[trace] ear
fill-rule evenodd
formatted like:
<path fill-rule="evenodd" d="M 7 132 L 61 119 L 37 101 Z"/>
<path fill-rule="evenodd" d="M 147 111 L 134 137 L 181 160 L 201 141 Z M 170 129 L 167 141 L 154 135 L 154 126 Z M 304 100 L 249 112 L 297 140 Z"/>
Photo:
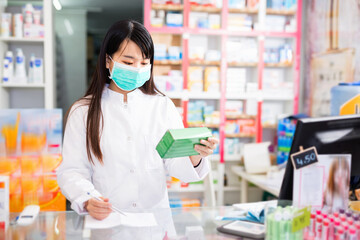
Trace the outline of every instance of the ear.
<path fill-rule="evenodd" d="M 110 67 L 110 59 L 108 55 L 106 53 L 106 68 L 109 69 Z"/>

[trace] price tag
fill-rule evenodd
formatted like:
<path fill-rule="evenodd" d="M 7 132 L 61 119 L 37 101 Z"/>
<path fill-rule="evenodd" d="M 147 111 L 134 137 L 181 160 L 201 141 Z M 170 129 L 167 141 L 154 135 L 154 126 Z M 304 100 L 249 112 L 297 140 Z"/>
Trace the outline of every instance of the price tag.
<path fill-rule="evenodd" d="M 317 152 L 315 147 L 311 147 L 304 150 L 301 149 L 300 152 L 295 153 L 291 155 L 291 158 L 294 168 L 298 170 L 299 169 L 308 166 L 317 162 L 318 162 Z"/>
<path fill-rule="evenodd" d="M 308 226 L 310 225 L 311 208 L 310 206 L 299 210 L 294 213 L 292 223 L 292 232 L 296 232 L 303 229 Z"/>

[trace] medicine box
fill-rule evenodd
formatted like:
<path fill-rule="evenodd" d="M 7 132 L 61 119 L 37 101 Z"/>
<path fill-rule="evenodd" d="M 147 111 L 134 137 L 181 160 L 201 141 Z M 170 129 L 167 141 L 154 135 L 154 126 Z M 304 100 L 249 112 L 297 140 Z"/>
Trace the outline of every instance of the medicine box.
<path fill-rule="evenodd" d="M 218 67 L 206 67 L 205 70 L 205 76 L 204 91 L 209 92 L 219 92 L 220 90 L 220 71 Z"/>
<path fill-rule="evenodd" d="M 212 136 L 211 132 L 208 128 L 204 127 L 199 128 L 172 129 L 171 129 L 166 132 L 158 144 L 156 148 L 161 158 L 172 158 L 188 156 L 196 155 L 200 154 L 193 149 L 196 144 L 200 144 L 200 139 L 207 139 Z"/>
<path fill-rule="evenodd" d="M 201 67 L 189 67 L 188 72 L 188 90 L 192 92 L 202 92 L 203 90 L 203 68 Z"/>

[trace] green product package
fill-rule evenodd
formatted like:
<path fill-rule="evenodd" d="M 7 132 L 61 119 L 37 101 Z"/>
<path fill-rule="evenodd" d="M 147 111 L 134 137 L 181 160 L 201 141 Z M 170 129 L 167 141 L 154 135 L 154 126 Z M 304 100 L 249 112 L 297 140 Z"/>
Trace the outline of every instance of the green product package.
<path fill-rule="evenodd" d="M 197 128 L 172 129 L 171 129 L 166 132 L 158 144 L 157 143 L 156 149 L 159 154 L 161 158 L 174 158 L 187 156 L 198 155 L 199 153 L 193 149 L 196 144 L 199 144 L 202 139 L 206 140 L 210 137 L 212 137 L 212 133 L 208 128 L 204 127 L 199 127 Z"/>

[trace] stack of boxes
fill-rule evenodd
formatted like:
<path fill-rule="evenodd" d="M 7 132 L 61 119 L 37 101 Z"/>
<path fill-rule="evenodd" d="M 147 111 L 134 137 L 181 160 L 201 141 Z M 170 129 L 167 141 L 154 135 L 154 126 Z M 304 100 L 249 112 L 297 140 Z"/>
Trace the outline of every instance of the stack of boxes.
<path fill-rule="evenodd" d="M 238 94 L 245 93 L 246 81 L 246 69 L 244 68 L 229 68 L 228 67 L 227 72 L 226 92 L 226 93 L 231 94 Z"/>
<path fill-rule="evenodd" d="M 188 70 L 188 90 L 191 92 L 219 92 L 220 90 L 220 71 L 219 67 L 205 67 L 205 68 L 197 66 L 191 66 Z"/>

